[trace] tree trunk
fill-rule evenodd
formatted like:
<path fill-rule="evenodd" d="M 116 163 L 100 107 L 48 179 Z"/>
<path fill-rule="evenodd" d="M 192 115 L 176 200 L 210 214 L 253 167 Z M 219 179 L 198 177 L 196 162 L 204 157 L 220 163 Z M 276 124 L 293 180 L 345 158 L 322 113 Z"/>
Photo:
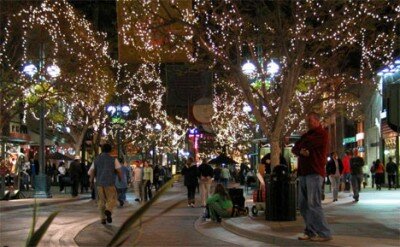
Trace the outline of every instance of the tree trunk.
<path fill-rule="evenodd" d="M 271 147 L 271 172 L 275 166 L 280 165 L 280 156 L 281 150 L 280 143 L 281 143 L 279 139 L 271 139 L 270 143 Z"/>

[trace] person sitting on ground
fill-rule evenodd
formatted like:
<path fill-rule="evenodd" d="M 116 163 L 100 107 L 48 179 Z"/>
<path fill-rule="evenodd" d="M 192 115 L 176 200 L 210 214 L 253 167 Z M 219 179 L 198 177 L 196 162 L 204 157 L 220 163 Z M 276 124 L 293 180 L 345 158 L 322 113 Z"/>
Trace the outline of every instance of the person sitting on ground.
<path fill-rule="evenodd" d="M 222 184 L 217 184 L 215 188 L 214 194 L 207 199 L 207 208 L 209 216 L 213 221 L 220 222 L 222 217 L 223 218 L 227 218 L 231 217 L 233 210 L 233 204 L 229 196 L 229 195 Z"/>

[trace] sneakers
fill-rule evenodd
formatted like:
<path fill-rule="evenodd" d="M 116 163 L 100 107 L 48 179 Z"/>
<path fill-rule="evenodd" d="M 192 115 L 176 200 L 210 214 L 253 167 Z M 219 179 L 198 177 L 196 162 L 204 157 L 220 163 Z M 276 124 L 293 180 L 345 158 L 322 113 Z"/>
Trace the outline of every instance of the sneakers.
<path fill-rule="evenodd" d="M 189 205 L 193 208 L 196 206 L 194 205 L 196 204 L 192 203 Z"/>
<path fill-rule="evenodd" d="M 112 223 L 112 214 L 109 210 L 105 210 L 105 212 L 104 212 L 106 216 L 106 220 L 108 223 Z"/>
<path fill-rule="evenodd" d="M 306 234 L 304 234 L 300 236 L 299 235 L 298 240 L 309 240 L 315 242 L 323 242 L 332 240 L 332 237 L 326 237 L 316 236 L 312 236 L 312 237 Z"/>
<path fill-rule="evenodd" d="M 311 238 L 309 235 L 305 234 L 304 234 L 300 236 L 299 235 L 298 240 L 310 240 Z"/>
<path fill-rule="evenodd" d="M 328 237 L 314 236 L 315 237 L 311 237 L 310 240 L 314 242 L 323 242 L 332 240 L 332 237 Z"/>
<path fill-rule="evenodd" d="M 338 201 L 338 199 L 333 199 L 333 203 L 334 202 Z"/>

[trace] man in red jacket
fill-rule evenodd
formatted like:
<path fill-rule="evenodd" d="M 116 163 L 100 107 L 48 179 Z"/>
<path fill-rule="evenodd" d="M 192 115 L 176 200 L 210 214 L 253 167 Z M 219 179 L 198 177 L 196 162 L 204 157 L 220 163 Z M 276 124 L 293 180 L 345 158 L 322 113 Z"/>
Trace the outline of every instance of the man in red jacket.
<path fill-rule="evenodd" d="M 321 205 L 322 185 L 325 175 L 325 166 L 327 157 L 328 133 L 321 125 L 319 115 L 314 112 L 308 114 L 306 119 L 309 131 L 301 136 L 300 140 L 298 140 L 292 150 L 293 153 L 298 156 L 299 195 L 298 199 L 299 203 L 300 212 L 304 219 L 306 225 L 304 235 L 297 238 L 300 240 L 309 240 L 318 242 L 323 241 L 327 241 L 332 239 L 331 231 L 325 218 Z"/>

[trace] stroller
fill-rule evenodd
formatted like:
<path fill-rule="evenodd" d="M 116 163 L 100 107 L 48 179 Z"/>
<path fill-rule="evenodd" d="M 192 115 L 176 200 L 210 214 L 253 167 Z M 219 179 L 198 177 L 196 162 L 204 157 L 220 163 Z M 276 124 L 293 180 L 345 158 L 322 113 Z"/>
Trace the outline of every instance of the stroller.
<path fill-rule="evenodd" d="M 233 204 L 233 208 L 232 217 L 243 216 L 244 216 L 248 215 L 249 211 L 248 207 L 245 207 L 245 199 L 243 195 L 243 189 L 241 188 L 229 188 L 228 191 Z"/>

